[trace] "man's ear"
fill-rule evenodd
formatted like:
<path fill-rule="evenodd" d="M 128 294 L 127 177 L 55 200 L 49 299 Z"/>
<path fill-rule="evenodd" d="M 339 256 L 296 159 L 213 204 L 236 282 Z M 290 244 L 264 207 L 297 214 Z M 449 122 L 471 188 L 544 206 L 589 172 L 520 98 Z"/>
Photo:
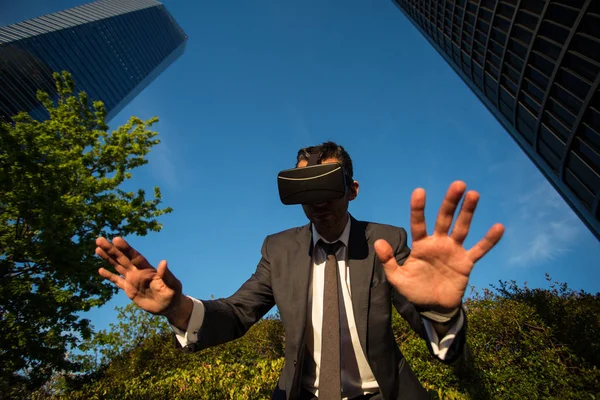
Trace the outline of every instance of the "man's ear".
<path fill-rule="evenodd" d="M 349 198 L 350 201 L 354 200 L 358 196 L 359 188 L 359 184 L 357 181 L 353 181 L 351 185 L 350 184 L 349 193 L 350 197 Z"/>

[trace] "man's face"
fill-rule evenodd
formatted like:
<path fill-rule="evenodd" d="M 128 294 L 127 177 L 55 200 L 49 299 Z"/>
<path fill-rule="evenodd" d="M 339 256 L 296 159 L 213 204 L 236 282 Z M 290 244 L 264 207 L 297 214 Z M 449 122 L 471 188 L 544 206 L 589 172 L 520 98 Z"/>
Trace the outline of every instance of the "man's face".
<path fill-rule="evenodd" d="M 347 194 L 343 197 L 339 199 L 316 203 L 306 204 L 301 205 L 308 219 L 319 229 L 330 229 L 337 226 L 342 221 L 344 221 L 348 211 L 349 201 L 355 199 L 358 193 L 358 182 L 354 181 Z M 334 158 L 330 158 L 321 161 L 322 164 L 341 162 Z M 298 168 L 307 166 L 308 162 L 302 159 L 297 165 Z"/>

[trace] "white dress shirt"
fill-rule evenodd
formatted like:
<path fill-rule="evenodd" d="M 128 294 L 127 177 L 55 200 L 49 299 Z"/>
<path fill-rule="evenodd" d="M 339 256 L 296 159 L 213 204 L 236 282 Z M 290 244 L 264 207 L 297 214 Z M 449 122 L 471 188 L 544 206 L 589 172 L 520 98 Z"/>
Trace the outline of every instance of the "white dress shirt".
<path fill-rule="evenodd" d="M 359 342 L 351 299 L 350 273 L 348 262 L 348 245 L 350 229 L 350 217 L 348 222 L 342 234 L 338 240 L 344 244 L 336 253 L 338 264 L 339 275 L 342 291 L 339 295 L 341 305 L 340 309 L 342 370 L 341 371 L 343 400 L 365 394 L 378 392 L 379 388 Z M 318 396 L 320 357 L 321 359 L 321 338 L 324 273 L 326 258 L 326 253 L 321 247 L 316 245 L 319 239 L 331 243 L 320 236 L 313 224 L 313 243 L 315 247 L 313 254 L 313 266 L 312 277 L 309 287 L 309 303 L 307 309 L 307 336 L 306 344 L 308 352 L 305 357 L 305 366 L 301 384 L 305 389 Z M 184 347 L 197 341 L 197 335 L 202 325 L 204 317 L 204 306 L 200 300 L 190 297 L 194 304 L 187 330 L 183 331 L 172 325 L 172 327 L 180 344 Z M 463 324 L 463 312 L 442 340 L 439 339 L 431 323 L 423 318 L 424 325 L 432 347 L 434 354 L 443 360 L 447 351 Z"/>
<path fill-rule="evenodd" d="M 348 247 L 350 228 L 350 217 L 346 226 L 341 236 L 336 240 L 343 243 L 336 253 L 341 291 L 339 295 L 341 336 L 341 359 L 342 398 L 346 399 L 369 393 L 376 393 L 380 390 L 360 344 L 355 322 L 351 298 L 350 274 L 348 262 Z M 302 378 L 303 387 L 318 397 L 319 377 L 321 353 L 323 308 L 324 282 L 325 265 L 327 256 L 323 248 L 317 245 L 318 241 L 322 240 L 327 243 L 332 243 L 323 238 L 312 224 L 313 234 L 313 264 L 312 277 L 309 287 L 309 303 L 307 309 L 308 315 L 306 320 L 311 322 L 307 328 L 307 338 L 306 343 L 308 352 L 307 356 L 312 357 L 304 364 L 308 367 Z"/>

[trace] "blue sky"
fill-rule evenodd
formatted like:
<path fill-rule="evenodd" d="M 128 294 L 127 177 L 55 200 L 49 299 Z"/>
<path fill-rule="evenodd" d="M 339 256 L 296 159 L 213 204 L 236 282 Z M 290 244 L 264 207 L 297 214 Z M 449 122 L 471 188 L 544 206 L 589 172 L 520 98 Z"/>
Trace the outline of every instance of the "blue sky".
<path fill-rule="evenodd" d="M 260 257 L 260 247 L 266 235 L 308 222 L 299 206 L 283 206 L 277 197 L 276 176 L 279 170 L 293 167 L 298 148 L 332 139 L 346 147 L 354 161 L 355 178 L 361 183 L 361 192 L 349 209 L 356 218 L 408 227 L 411 190 L 422 186 L 427 192 L 427 218 L 430 229 L 447 186 L 454 180 L 464 180 L 470 189 L 479 191 L 481 198 L 466 245 L 470 248 L 496 221 L 505 224 L 506 234 L 497 247 L 476 265 L 469 283 L 481 289 L 504 279 L 546 288 L 544 273 L 550 273 L 553 279 L 590 292 L 600 292 L 600 244 L 481 103 L 390 0 L 366 2 L 357 0 L 313 2 L 262 0 L 251 2 L 224 0 L 216 2 L 168 1 L 163 2 L 189 36 L 187 52 L 110 122 L 115 128 L 133 114 L 143 118 L 160 117 L 156 128 L 162 143 L 151 151 L 149 165 L 134 171 L 128 189 L 161 187 L 165 204 L 174 208 L 174 212 L 162 218 L 163 231 L 129 239 L 154 265 L 166 258 L 173 272 L 182 280 L 185 293 L 201 298 L 229 296 L 252 274 Z M 24 0 L 7 4 L 1 0 L 0 24 L 11 23 L 84 3 L 72 0 Z M 122 292 L 106 305 L 87 314 L 97 328 L 104 328 L 116 318 L 115 306 L 129 303 Z"/>

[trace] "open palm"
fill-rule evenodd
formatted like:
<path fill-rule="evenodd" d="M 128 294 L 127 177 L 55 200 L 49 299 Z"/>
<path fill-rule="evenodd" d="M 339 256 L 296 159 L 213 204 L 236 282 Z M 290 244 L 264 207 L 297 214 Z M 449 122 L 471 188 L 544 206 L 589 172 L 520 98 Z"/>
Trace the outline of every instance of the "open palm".
<path fill-rule="evenodd" d="M 411 253 L 402 266 L 397 265 L 391 246 L 384 240 L 375 241 L 375 251 L 384 268 L 388 281 L 404 296 L 415 305 L 441 311 L 448 311 L 459 306 L 466 290 L 470 274 L 476 262 L 492 249 L 500 240 L 504 232 L 503 224 L 494 224 L 483 238 L 469 250 L 464 248 L 463 243 L 469 231 L 471 222 L 479 199 L 479 193 L 470 190 L 466 195 L 452 232 L 449 233 L 456 209 L 466 190 L 466 183 L 457 180 L 450 185 L 439 211 L 433 234 L 429 236 L 427 232 L 424 212 L 426 199 L 424 189 L 416 189 L 411 196 L 411 216 L 410 220 L 412 239 Z"/>
<path fill-rule="evenodd" d="M 96 240 L 97 247 L 96 253 L 111 264 L 119 274 L 115 274 L 103 268 L 99 269 L 99 274 L 113 283 L 125 292 L 130 299 L 141 308 L 151 313 L 164 315 L 177 305 L 177 301 L 181 295 L 182 289 L 182 283 L 169 271 L 166 260 L 161 261 L 156 269 L 150 265 L 146 258 L 134 249 L 122 238 L 114 238 L 113 243 L 102 237 Z"/>

